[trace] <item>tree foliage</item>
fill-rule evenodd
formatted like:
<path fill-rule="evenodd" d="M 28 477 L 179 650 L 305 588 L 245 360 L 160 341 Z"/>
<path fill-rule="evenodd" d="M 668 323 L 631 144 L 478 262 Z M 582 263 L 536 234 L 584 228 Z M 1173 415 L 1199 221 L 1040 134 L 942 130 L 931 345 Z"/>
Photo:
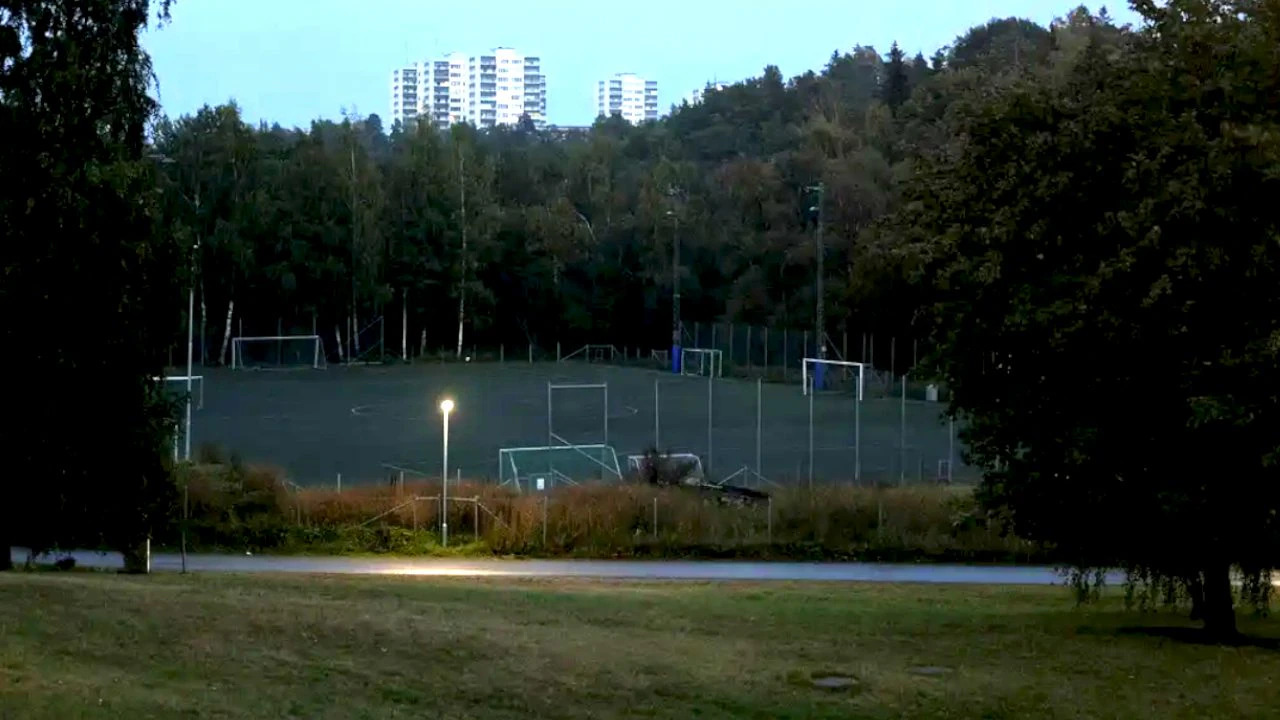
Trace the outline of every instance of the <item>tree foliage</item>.
<path fill-rule="evenodd" d="M 1163 6 L 1137 2 L 1148 23 L 1140 33 L 1117 33 L 1083 13 L 1056 27 L 1056 63 L 1022 74 L 951 105 L 947 149 L 921 158 L 893 223 L 899 258 L 929 284 L 936 367 L 952 391 L 951 411 L 965 420 L 972 460 L 984 469 L 986 501 L 1009 512 L 1018 534 L 1058 545 L 1084 569 L 1120 566 L 1150 589 L 1188 598 L 1213 632 L 1234 632 L 1232 572 L 1245 578 L 1239 597 L 1265 607 L 1280 542 L 1280 485 L 1275 463 L 1280 445 L 1280 357 L 1280 232 L 1272 198 L 1280 187 L 1280 80 L 1280 8 L 1273 1 L 1175 0 Z"/>
<path fill-rule="evenodd" d="M 163 373 L 163 349 L 175 330 L 176 248 L 152 233 L 156 176 L 143 158 L 145 125 L 155 108 L 147 93 L 151 67 L 137 40 L 151 10 L 145 0 L 49 1 L 0 2 L 0 172 L 10 180 L 0 194 L 1 265 L 0 302 L 9 406 L 15 420 L 0 435 L 9 479 L 0 516 L 0 544 L 6 564 L 11 541 L 38 549 L 76 543 L 134 549 L 166 509 L 170 488 L 167 464 L 172 414 L 153 377 Z"/>

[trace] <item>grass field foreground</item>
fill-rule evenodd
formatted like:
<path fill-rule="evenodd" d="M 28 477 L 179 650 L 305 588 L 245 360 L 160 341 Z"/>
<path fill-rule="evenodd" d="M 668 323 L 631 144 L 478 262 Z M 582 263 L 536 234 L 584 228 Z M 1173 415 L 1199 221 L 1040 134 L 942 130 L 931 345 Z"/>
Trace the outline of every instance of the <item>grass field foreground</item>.
<path fill-rule="evenodd" d="M 301 718 L 486 717 L 490 718 L 665 717 L 1231 718 L 1271 716 L 1280 705 L 1280 652 L 1268 648 L 1198 645 L 1152 633 L 1151 628 L 1188 626 L 1179 615 L 1125 612 L 1115 596 L 1079 609 L 1064 588 L 995 588 L 921 585 L 636 583 L 206 575 L 133 577 L 88 573 L 9 573 L 0 578 L 0 718 L 296 717 Z M 810 680 L 825 673 L 853 677 L 852 688 L 817 690 Z M 1242 628 L 1262 637 L 1280 638 L 1280 622 L 1249 618 Z"/>

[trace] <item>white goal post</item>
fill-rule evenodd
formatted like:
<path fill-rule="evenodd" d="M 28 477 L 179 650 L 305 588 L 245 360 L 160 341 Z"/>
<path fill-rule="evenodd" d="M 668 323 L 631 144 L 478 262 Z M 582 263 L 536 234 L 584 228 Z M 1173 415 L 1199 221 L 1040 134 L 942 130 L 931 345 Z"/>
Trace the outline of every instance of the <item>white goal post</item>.
<path fill-rule="evenodd" d="M 268 368 L 289 368 L 308 367 L 320 370 L 326 366 L 322 340 L 319 335 L 295 335 L 291 336 L 260 336 L 231 338 L 231 369 Z"/>
<path fill-rule="evenodd" d="M 810 391 L 810 384 L 816 373 L 817 366 L 821 365 L 830 368 L 839 368 L 852 374 L 856 383 L 856 396 L 858 401 L 864 401 L 865 373 L 869 366 L 863 363 L 848 361 L 813 358 L 803 358 L 802 363 L 802 394 L 807 395 Z"/>
<path fill-rule="evenodd" d="M 719 377 L 723 377 L 723 352 L 718 349 L 696 348 L 681 348 L 680 370 L 682 375 Z"/>
<path fill-rule="evenodd" d="M 203 409 L 204 403 L 204 377 L 200 375 L 182 376 L 154 376 L 153 380 L 164 384 L 166 390 L 172 391 L 175 385 L 179 386 L 184 393 L 189 381 L 192 392 L 193 401 L 197 410 Z"/>

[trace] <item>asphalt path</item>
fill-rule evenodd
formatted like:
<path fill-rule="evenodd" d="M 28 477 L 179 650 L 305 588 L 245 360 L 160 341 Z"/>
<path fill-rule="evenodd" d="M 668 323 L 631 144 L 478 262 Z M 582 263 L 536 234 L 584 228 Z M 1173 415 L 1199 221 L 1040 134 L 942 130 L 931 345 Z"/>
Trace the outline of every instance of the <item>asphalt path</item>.
<path fill-rule="evenodd" d="M 828 563 L 705 561 L 526 560 L 492 559 L 334 557 L 216 554 L 189 554 L 186 567 L 191 572 L 282 573 L 484 577 L 581 578 L 646 580 L 743 581 L 822 581 L 900 583 L 944 583 L 998 585 L 1060 585 L 1065 578 L 1054 568 L 1045 566 L 987 566 L 946 564 Z M 123 565 L 120 554 L 78 551 L 37 558 L 38 563 L 51 563 L 59 557 L 73 556 L 79 568 L 118 569 Z M 182 568 L 180 555 L 161 552 L 152 556 L 152 570 L 172 573 Z M 19 548 L 11 552 L 15 564 L 26 563 L 27 551 Z M 1111 573 L 1107 582 L 1119 584 L 1123 579 L 1119 573 Z"/>

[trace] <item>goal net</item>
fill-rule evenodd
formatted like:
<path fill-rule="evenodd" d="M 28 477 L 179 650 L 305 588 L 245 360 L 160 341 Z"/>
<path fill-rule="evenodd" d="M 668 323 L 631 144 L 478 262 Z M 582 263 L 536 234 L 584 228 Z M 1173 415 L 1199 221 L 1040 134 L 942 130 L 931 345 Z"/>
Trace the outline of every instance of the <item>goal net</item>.
<path fill-rule="evenodd" d="M 811 389 L 816 392 L 839 392 L 853 394 L 859 401 L 864 400 L 868 365 L 857 362 L 811 358 L 804 358 L 802 362 L 802 393 L 807 395 Z"/>
<path fill-rule="evenodd" d="M 231 369 L 292 369 L 311 368 L 320 369 L 325 367 L 325 359 L 321 337 L 314 335 L 298 336 L 237 337 L 232 339 Z"/>
<path fill-rule="evenodd" d="M 499 449 L 499 475 L 500 485 L 508 485 L 519 491 L 542 491 L 565 485 L 578 485 L 594 481 L 615 481 L 621 479 L 622 474 L 615 449 L 609 445 L 595 444 L 591 445 L 575 445 L 505 448 Z"/>
<path fill-rule="evenodd" d="M 627 455 L 628 472 L 647 479 L 654 484 L 699 484 L 705 477 L 700 457 L 692 453 L 650 453 L 646 454 Z"/>
<path fill-rule="evenodd" d="M 718 349 L 692 348 L 681 348 L 681 373 L 690 376 L 699 376 L 722 377 L 723 372 L 722 351 Z"/>
<path fill-rule="evenodd" d="M 173 376 L 159 376 L 152 378 L 156 381 L 162 383 L 165 393 L 170 397 L 178 399 L 185 399 L 187 393 L 188 381 L 190 381 L 190 387 L 191 401 L 197 410 L 203 409 L 204 403 L 204 377 L 200 375 L 194 375 L 189 378 L 183 374 Z"/>

